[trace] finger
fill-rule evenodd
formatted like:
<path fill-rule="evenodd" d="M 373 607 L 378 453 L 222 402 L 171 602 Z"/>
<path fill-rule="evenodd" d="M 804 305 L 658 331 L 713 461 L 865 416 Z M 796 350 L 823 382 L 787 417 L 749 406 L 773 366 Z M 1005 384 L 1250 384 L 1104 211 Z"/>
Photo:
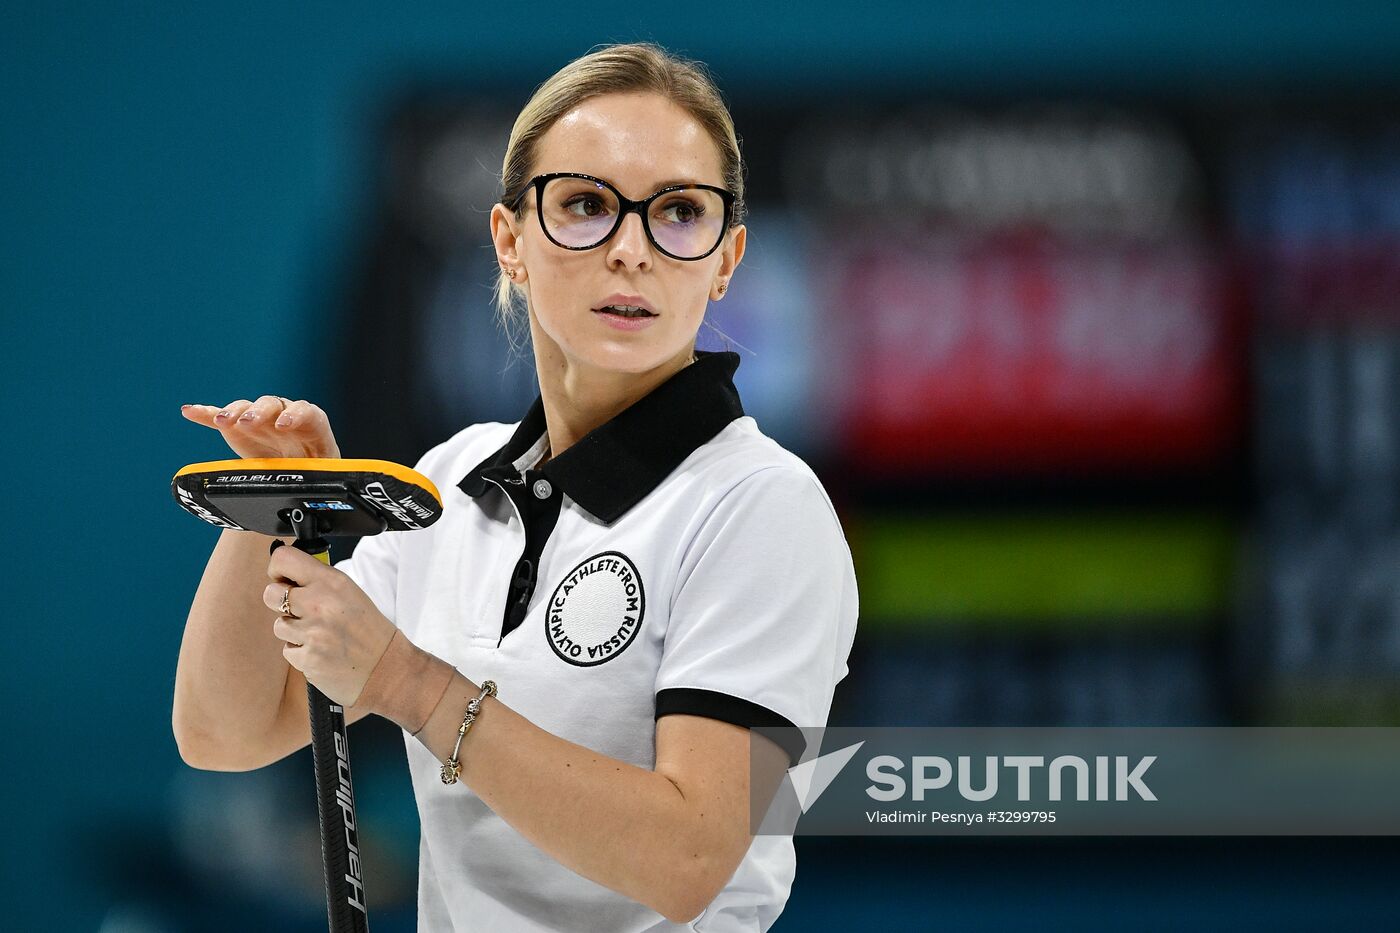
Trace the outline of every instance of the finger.
<path fill-rule="evenodd" d="M 321 408 L 305 400 L 295 400 L 290 403 L 277 419 L 276 427 L 280 429 L 293 429 L 312 433 L 324 431 L 329 431 L 329 419 Z"/>
<path fill-rule="evenodd" d="M 303 646 L 286 644 L 282 651 L 284 657 L 292 667 L 304 673 L 305 665 L 305 658 L 306 650 Z"/>
<path fill-rule="evenodd" d="M 289 589 L 295 590 L 299 588 L 294 585 L 281 581 L 267 584 L 263 592 L 262 599 L 264 605 L 269 609 L 278 614 L 282 613 L 283 598 Z M 293 616 L 301 615 L 294 603 L 291 610 Z M 296 596 L 294 592 L 289 601 L 295 603 Z"/>
<path fill-rule="evenodd" d="M 242 412 L 236 423 L 239 428 L 246 429 L 253 427 L 260 427 L 272 424 L 284 406 L 279 397 L 270 395 L 265 395 L 260 397 Z"/>
<path fill-rule="evenodd" d="M 306 633 L 298 627 L 295 620 L 290 620 L 286 617 L 278 616 L 274 621 L 272 628 L 273 635 L 289 646 L 296 647 L 305 647 Z"/>
<path fill-rule="evenodd" d="M 292 441 L 301 447 L 301 456 L 334 458 L 340 455 L 326 412 L 314 404 L 304 400 L 295 400 L 279 416 L 275 425 L 277 435 Z"/>
<path fill-rule="evenodd" d="M 240 399 L 225 406 L 214 414 L 214 426 L 222 430 L 232 428 L 242 414 L 252 403 L 245 399 Z"/>
<path fill-rule="evenodd" d="M 183 416 L 189 420 L 215 428 L 214 417 L 221 409 L 217 406 L 201 404 L 182 404 L 181 412 Z"/>
<path fill-rule="evenodd" d="M 269 559 L 268 576 L 275 581 L 288 581 L 293 585 L 304 589 L 313 582 L 324 581 L 336 572 L 317 558 L 307 554 L 296 547 L 284 547 L 276 548 Z M 293 594 L 294 601 L 301 594 Z"/>

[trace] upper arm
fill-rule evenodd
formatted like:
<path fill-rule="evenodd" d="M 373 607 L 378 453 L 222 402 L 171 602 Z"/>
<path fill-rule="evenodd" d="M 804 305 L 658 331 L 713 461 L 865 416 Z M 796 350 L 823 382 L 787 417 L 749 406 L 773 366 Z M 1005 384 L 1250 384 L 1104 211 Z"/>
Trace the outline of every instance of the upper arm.
<path fill-rule="evenodd" d="M 671 780 L 690 808 L 695 833 L 684 840 L 698 851 L 681 853 L 683 860 L 700 858 L 706 883 L 702 906 L 712 900 L 733 875 L 752 841 L 750 798 L 751 790 L 764 810 L 788 765 L 788 754 L 765 737 L 751 736 L 750 729 L 708 717 L 679 714 L 659 718 L 656 727 L 656 772 Z"/>

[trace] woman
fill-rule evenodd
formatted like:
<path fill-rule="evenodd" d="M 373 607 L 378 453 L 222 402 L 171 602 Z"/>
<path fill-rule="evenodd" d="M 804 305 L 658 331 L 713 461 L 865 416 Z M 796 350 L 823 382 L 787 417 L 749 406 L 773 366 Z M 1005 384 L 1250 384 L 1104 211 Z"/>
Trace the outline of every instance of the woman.
<path fill-rule="evenodd" d="M 421 928 L 432 930 L 764 931 L 786 903 L 796 867 L 790 837 L 750 835 L 750 727 L 765 725 L 823 726 L 854 635 L 857 596 L 848 548 L 827 495 L 806 464 L 761 433 L 732 386 L 738 355 L 694 350 L 707 302 L 722 298 L 745 252 L 742 162 L 730 115 L 703 69 L 647 43 L 604 47 L 569 64 L 539 87 L 514 124 L 503 167 L 504 198 L 491 212 L 502 315 L 527 319 L 540 395 L 518 424 L 474 424 L 424 455 L 416 467 L 444 491 L 445 515 L 427 530 L 367 538 L 333 569 L 302 553 L 250 532 L 223 531 L 191 610 L 179 659 L 173 720 L 182 756 L 193 766 L 231 771 L 260 767 L 309 744 L 305 681 L 347 706 L 347 722 L 375 712 L 403 726 L 422 827 L 419 903 Z M 240 456 L 340 456 L 324 411 L 309 403 L 267 396 L 224 406 L 187 406 L 185 417 L 217 429 Z M 780 776 L 802 750 L 754 740 L 754 773 Z M 480 696 L 477 714 L 453 757 L 468 704 Z"/>

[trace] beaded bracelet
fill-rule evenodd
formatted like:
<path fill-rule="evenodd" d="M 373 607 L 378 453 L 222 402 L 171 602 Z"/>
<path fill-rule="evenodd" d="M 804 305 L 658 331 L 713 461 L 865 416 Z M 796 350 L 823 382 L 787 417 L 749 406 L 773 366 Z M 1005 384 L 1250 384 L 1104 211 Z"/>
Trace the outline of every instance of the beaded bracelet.
<path fill-rule="evenodd" d="M 481 703 L 485 696 L 497 696 L 497 687 L 494 681 L 486 680 L 481 685 L 481 693 L 469 702 L 462 722 L 458 731 L 458 735 L 451 757 L 441 766 L 441 779 L 443 783 L 449 785 L 457 782 L 461 770 L 458 755 L 463 738 L 477 717 Z"/>

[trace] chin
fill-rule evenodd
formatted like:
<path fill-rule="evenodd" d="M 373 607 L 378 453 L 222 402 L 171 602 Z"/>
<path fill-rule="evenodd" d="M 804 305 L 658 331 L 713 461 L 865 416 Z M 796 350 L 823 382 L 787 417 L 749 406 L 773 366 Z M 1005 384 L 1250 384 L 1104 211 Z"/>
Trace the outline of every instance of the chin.
<path fill-rule="evenodd" d="M 683 353 L 694 340 L 694 333 L 682 335 L 668 332 L 676 322 L 655 321 L 655 325 L 641 332 L 630 333 L 613 330 L 595 321 L 586 322 L 568 321 L 538 321 L 536 336 L 553 343 L 560 354 L 581 366 L 608 372 L 630 374 L 644 374 L 663 366 Z M 590 326 L 574 326 L 583 322 Z M 553 324 L 562 325 L 556 330 Z"/>
<path fill-rule="evenodd" d="M 629 343 L 622 341 L 599 341 L 583 349 L 574 357 L 589 365 L 606 371 L 629 373 L 644 373 L 662 365 L 672 354 L 663 349 L 637 341 Z"/>

